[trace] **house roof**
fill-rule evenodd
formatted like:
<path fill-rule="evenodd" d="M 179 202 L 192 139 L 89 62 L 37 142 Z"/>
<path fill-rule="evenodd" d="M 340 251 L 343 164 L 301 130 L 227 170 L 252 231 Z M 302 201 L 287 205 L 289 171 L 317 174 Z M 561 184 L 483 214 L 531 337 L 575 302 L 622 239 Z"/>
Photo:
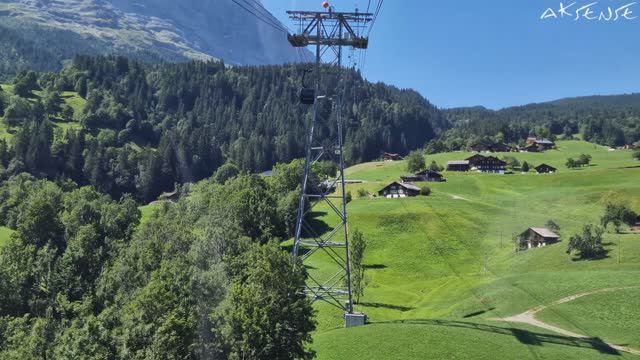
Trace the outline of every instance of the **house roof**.
<path fill-rule="evenodd" d="M 448 160 L 447 165 L 469 165 L 469 161 L 467 160 L 455 160 L 453 161 L 449 161 Z"/>
<path fill-rule="evenodd" d="M 559 235 L 548 229 L 544 228 L 534 228 L 532 227 L 529 229 L 541 236 L 547 238 L 559 238 Z"/>
<path fill-rule="evenodd" d="M 418 176 L 424 175 L 428 175 L 443 176 L 438 172 L 433 170 L 427 169 L 416 173 L 415 175 Z"/>
<path fill-rule="evenodd" d="M 552 145 L 555 143 L 547 139 L 536 139 L 536 143 L 539 144 L 548 145 Z"/>
<path fill-rule="evenodd" d="M 544 164 L 541 164 L 535 167 L 535 169 L 548 168 L 556 170 L 555 169 L 557 168 L 553 168 L 555 167 L 542 163 Z"/>
<path fill-rule="evenodd" d="M 411 183 L 403 182 L 405 183 L 397 182 L 392 182 L 384 187 L 381 191 L 391 186 L 392 185 L 397 185 L 409 190 L 420 191 L 420 188 Z"/>

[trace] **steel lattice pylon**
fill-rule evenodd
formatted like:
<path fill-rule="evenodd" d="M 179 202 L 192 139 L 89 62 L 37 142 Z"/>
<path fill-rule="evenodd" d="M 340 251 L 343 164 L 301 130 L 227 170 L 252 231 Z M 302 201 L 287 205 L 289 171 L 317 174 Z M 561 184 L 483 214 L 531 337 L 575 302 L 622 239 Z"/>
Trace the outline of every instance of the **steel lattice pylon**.
<path fill-rule="evenodd" d="M 293 255 L 302 257 L 303 261 L 321 253 L 328 257 L 335 266 L 335 271 L 328 274 L 310 275 L 305 292 L 315 301 L 324 301 L 343 310 L 348 314 L 353 314 L 349 246 L 349 233 L 347 217 L 347 203 L 345 187 L 344 137 L 342 112 L 343 98 L 346 88 L 344 77 L 337 84 L 335 89 L 321 89 L 321 63 L 334 65 L 338 72 L 343 72 L 342 63 L 342 47 L 347 46 L 359 49 L 366 49 L 368 45 L 368 38 L 360 34 L 371 20 L 373 14 L 365 13 L 345 13 L 335 12 L 330 9 L 326 12 L 288 11 L 289 17 L 298 23 L 300 34 L 288 34 L 289 42 L 295 47 L 315 46 L 315 81 L 313 97 L 313 108 L 306 146 L 306 156 L 303 181 L 297 217 Z M 334 160 L 338 165 L 338 176 L 327 186 L 316 189 L 309 186 L 310 174 L 313 163 L 326 158 Z M 334 142 L 315 138 L 318 123 L 325 120 L 319 114 L 319 101 L 331 100 L 337 123 L 337 138 Z M 321 235 L 309 223 L 307 217 L 314 207 L 320 203 L 324 203 L 338 217 L 337 224 Z M 332 195 L 332 189 L 338 187 L 340 191 L 340 195 Z"/>

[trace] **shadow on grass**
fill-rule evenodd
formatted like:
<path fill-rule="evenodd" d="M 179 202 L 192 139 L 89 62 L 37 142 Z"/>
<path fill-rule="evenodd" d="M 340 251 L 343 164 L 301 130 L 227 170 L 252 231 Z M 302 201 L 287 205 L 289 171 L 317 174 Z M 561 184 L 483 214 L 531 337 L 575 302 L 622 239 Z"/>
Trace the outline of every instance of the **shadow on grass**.
<path fill-rule="evenodd" d="M 385 269 L 387 268 L 387 266 L 383 264 L 365 264 L 367 265 L 363 265 L 365 269 L 370 269 L 374 270 Z"/>
<path fill-rule="evenodd" d="M 469 318 L 478 316 L 490 311 L 495 310 L 495 307 L 491 307 L 491 308 L 470 313 L 464 315 L 463 318 Z"/>
<path fill-rule="evenodd" d="M 603 340 L 597 337 L 591 338 L 576 338 L 567 336 L 541 333 L 509 327 L 502 327 L 493 325 L 481 324 L 469 322 L 449 320 L 427 319 L 416 319 L 412 320 L 401 320 L 382 322 L 377 322 L 372 324 L 398 324 L 419 325 L 438 326 L 462 328 L 499 334 L 508 336 L 512 336 L 521 343 L 528 346 L 542 346 L 545 344 L 554 344 L 595 350 L 602 354 L 613 355 L 621 355 L 619 351 L 606 344 Z"/>
<path fill-rule="evenodd" d="M 375 303 L 362 302 L 357 304 L 365 307 L 376 308 L 382 308 L 404 312 L 416 309 L 413 307 L 408 307 L 397 305 L 388 304 L 380 303 Z"/>
<path fill-rule="evenodd" d="M 601 253 L 590 255 L 576 254 L 578 255 L 573 256 L 571 260 L 575 262 L 586 261 L 596 261 L 606 259 L 610 257 L 609 254 L 612 250 L 610 249 L 604 249 Z M 603 246 L 608 246 L 615 245 L 614 243 L 603 243 Z"/>

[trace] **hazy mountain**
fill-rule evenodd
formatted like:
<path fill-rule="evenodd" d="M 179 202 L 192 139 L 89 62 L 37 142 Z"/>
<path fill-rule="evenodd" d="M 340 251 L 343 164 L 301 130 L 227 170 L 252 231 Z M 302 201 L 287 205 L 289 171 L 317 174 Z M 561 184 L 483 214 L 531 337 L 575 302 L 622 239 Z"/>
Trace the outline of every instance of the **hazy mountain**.
<path fill-rule="evenodd" d="M 260 21 L 229 0 L 45 0 L 0 0 L 0 35 L 11 38 L 10 44 L 1 43 L 0 48 L 8 56 L 29 62 L 19 57 L 43 57 L 43 54 L 32 55 L 31 53 L 46 51 L 55 53 L 58 58 L 50 59 L 55 63 L 70 53 L 79 52 L 91 54 L 115 52 L 142 58 L 156 57 L 172 60 L 221 58 L 230 64 L 270 64 L 292 62 L 298 59 L 297 53 L 286 40 L 286 34 Z M 255 11 L 277 23 L 275 18 L 260 7 L 256 0 L 243 0 L 246 7 L 253 6 Z"/>

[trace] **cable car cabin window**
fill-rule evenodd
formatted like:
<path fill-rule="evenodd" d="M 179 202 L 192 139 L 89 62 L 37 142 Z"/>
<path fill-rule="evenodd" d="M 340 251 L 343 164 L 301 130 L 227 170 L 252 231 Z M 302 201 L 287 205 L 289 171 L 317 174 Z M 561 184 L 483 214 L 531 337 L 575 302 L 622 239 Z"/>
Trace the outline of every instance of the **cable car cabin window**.
<path fill-rule="evenodd" d="M 300 91 L 300 103 L 310 105 L 314 103 L 315 99 L 315 89 L 303 88 Z"/>

